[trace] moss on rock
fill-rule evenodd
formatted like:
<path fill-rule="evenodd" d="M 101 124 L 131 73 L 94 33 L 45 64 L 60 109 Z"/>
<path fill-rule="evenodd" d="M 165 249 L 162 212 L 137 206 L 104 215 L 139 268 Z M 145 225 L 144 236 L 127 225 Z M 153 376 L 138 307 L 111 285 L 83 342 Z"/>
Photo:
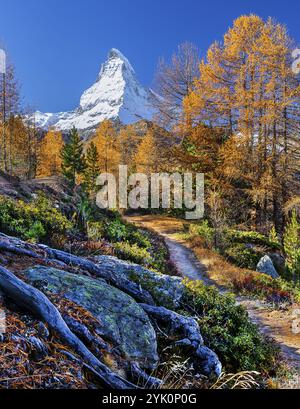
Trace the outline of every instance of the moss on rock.
<path fill-rule="evenodd" d="M 87 310 L 95 316 L 99 321 L 99 328 L 96 329 L 102 336 L 113 343 L 127 358 L 138 361 L 145 366 L 151 366 L 155 365 L 158 359 L 157 352 L 156 334 L 147 315 L 133 298 L 121 291 L 107 284 L 104 280 L 91 278 L 85 276 L 72 274 L 53 268 L 41 266 L 36 266 L 25 271 L 24 274 L 29 282 L 42 291 L 59 294 L 65 298 L 74 302 Z"/>

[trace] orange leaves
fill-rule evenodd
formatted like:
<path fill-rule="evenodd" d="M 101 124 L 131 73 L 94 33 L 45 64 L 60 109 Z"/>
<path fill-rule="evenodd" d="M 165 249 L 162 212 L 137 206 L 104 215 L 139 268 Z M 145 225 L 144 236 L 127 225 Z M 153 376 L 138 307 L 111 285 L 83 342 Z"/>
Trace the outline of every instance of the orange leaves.
<path fill-rule="evenodd" d="M 152 172 L 156 172 L 158 169 L 159 156 L 153 131 L 152 130 L 148 130 L 145 136 L 139 146 L 137 152 L 135 156 L 136 167 L 138 172 L 149 174 Z"/>
<path fill-rule="evenodd" d="M 61 164 L 62 163 L 60 155 L 62 148 L 64 144 L 61 132 L 58 132 L 50 129 L 43 139 L 39 147 L 38 163 L 37 170 L 37 177 L 47 177 L 57 175 L 61 172 Z"/>
<path fill-rule="evenodd" d="M 92 140 L 96 148 L 99 155 L 99 165 L 101 172 L 116 173 L 117 169 L 120 162 L 120 154 L 118 144 L 117 134 L 112 122 L 108 120 L 104 120 L 99 126 L 97 130 L 95 135 Z"/>

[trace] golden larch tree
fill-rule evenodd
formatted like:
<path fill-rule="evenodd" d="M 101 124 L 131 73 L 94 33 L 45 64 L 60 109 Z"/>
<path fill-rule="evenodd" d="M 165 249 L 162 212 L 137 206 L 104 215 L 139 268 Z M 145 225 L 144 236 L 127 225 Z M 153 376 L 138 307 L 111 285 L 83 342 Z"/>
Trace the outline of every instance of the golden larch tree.
<path fill-rule="evenodd" d="M 135 157 L 136 170 L 141 173 L 149 174 L 153 172 L 157 172 L 159 165 L 159 154 L 153 130 L 150 129 L 142 139 L 138 147 Z"/>
<path fill-rule="evenodd" d="M 61 157 L 61 152 L 64 145 L 62 133 L 54 130 L 49 130 L 41 142 L 39 148 L 38 156 L 37 177 L 46 177 L 58 175 L 61 173 L 61 166 L 62 162 Z"/>
<path fill-rule="evenodd" d="M 294 176 L 297 164 L 299 164 L 299 135 L 300 93 L 299 78 L 293 74 L 291 57 L 293 46 L 285 27 L 269 19 L 265 21 L 256 15 L 242 16 L 235 21 L 224 37 L 223 43 L 214 43 L 208 51 L 206 59 L 201 62 L 199 76 L 194 82 L 193 90 L 184 100 L 185 119 L 190 129 L 204 123 L 213 128 L 222 129 L 224 142 L 220 153 L 221 162 L 219 169 L 233 187 L 244 192 L 243 202 L 246 194 L 249 205 L 249 215 L 254 213 L 257 227 L 265 225 L 265 221 L 271 217 L 277 231 L 281 231 L 284 221 L 283 204 L 296 189 Z"/>
<path fill-rule="evenodd" d="M 99 126 L 94 137 L 91 140 L 97 150 L 99 157 L 99 167 L 101 172 L 111 173 L 116 174 L 118 167 L 120 163 L 120 150 L 119 143 L 116 130 L 111 120 L 104 120 Z"/>

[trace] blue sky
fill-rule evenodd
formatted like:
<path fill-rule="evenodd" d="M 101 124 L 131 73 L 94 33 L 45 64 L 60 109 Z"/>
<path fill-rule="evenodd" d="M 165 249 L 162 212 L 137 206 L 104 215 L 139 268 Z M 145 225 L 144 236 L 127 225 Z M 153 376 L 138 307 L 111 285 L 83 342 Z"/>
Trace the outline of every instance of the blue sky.
<path fill-rule="evenodd" d="M 141 82 L 145 85 L 151 85 L 159 57 L 171 55 L 179 43 L 186 41 L 195 42 L 203 54 L 214 40 L 220 40 L 234 19 L 243 14 L 255 13 L 265 18 L 270 16 L 287 25 L 291 35 L 300 43 L 300 7 L 299 0 L 278 1 L 274 0 L 230 0 L 224 1 L 210 0 L 53 0 L 0 0 L 0 42 L 4 43 L 16 68 L 17 75 L 21 83 L 25 102 L 42 111 L 59 111 L 72 109 L 77 105 L 81 94 L 96 78 L 100 65 L 106 58 L 108 52 L 112 47 L 117 48 L 125 54 L 134 67 Z"/>

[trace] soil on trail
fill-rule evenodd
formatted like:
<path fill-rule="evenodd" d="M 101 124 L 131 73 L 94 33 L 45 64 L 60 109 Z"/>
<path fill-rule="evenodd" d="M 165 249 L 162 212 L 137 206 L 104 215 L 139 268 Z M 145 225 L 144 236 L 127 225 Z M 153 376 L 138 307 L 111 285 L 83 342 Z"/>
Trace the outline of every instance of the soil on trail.
<path fill-rule="evenodd" d="M 295 372 L 293 379 L 288 383 L 280 386 L 282 388 L 300 388 L 300 334 L 294 334 L 292 330 L 292 323 L 295 318 L 293 315 L 293 309 L 285 310 L 274 309 L 259 300 L 243 297 L 237 297 L 237 302 L 242 305 L 247 309 L 250 319 L 259 327 L 260 331 L 266 335 L 271 337 L 280 345 L 283 355 Z M 179 273 L 184 277 L 194 280 L 201 280 L 207 285 L 216 285 L 221 293 L 227 291 L 215 281 L 211 280 L 208 275 L 205 265 L 201 263 L 190 248 L 188 242 L 181 238 L 179 234 L 184 232 L 184 221 L 168 217 L 152 215 L 140 216 L 135 216 L 126 217 L 126 220 L 140 226 L 154 231 L 164 237 L 170 253 L 171 260 L 175 265 Z"/>

